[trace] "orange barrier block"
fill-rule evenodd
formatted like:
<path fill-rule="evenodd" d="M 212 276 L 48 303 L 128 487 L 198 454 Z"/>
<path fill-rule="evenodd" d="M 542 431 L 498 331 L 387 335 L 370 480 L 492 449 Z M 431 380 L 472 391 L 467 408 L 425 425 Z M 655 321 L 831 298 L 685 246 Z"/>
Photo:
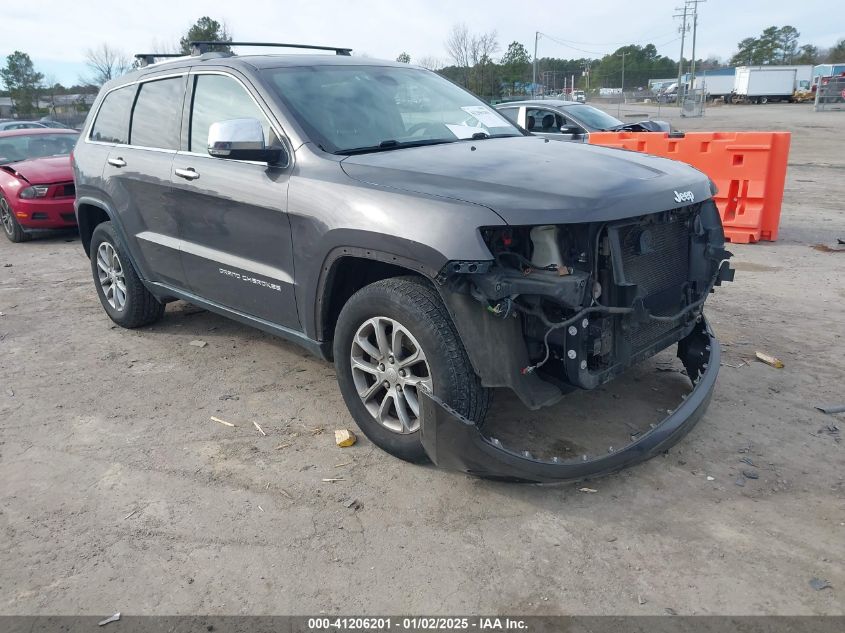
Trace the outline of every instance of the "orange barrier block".
<path fill-rule="evenodd" d="M 671 138 L 668 133 L 622 132 L 596 132 L 589 135 L 589 143 L 641 152 L 685 162 L 705 173 L 717 184 L 718 192 L 714 198 L 721 215 L 727 240 L 738 243 L 777 240 L 791 134 L 787 132 L 694 132 Z"/>

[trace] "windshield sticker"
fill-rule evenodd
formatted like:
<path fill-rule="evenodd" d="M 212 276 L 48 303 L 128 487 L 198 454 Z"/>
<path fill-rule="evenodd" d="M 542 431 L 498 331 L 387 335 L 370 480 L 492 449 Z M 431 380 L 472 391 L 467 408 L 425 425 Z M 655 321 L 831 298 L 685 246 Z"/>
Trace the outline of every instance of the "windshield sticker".
<path fill-rule="evenodd" d="M 484 134 L 484 130 L 479 127 L 476 127 L 458 124 L 450 124 L 446 123 L 445 126 L 459 139 L 465 140 L 466 139 L 471 139 L 473 135 L 480 132 Z"/>
<path fill-rule="evenodd" d="M 498 114 L 483 106 L 464 106 L 461 109 L 473 117 L 482 125 L 489 128 L 494 127 L 505 127 L 506 125 Z"/>

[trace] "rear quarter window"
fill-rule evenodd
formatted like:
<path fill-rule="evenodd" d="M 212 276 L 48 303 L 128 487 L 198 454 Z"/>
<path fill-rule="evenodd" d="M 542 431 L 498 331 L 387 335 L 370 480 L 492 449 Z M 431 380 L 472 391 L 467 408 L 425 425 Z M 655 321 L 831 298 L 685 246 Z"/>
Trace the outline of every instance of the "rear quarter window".
<path fill-rule="evenodd" d="M 109 143 L 116 143 L 127 144 L 129 139 L 129 127 L 130 115 L 137 87 L 136 85 L 129 85 L 112 91 L 106 95 L 100 108 L 93 126 L 90 137 L 91 140 Z"/>

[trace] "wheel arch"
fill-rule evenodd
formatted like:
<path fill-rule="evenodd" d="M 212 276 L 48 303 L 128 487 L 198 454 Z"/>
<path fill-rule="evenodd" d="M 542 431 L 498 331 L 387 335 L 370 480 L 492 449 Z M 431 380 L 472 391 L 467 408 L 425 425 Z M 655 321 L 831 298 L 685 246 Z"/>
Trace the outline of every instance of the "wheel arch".
<path fill-rule="evenodd" d="M 318 284 L 315 307 L 317 340 L 326 341 L 332 340 L 337 319 L 343 306 L 355 292 L 372 283 L 388 278 L 404 276 L 415 276 L 430 282 L 438 271 L 433 271 L 423 264 L 398 255 L 370 249 L 346 246 L 334 249 L 327 258 L 322 268 Z"/>
<path fill-rule="evenodd" d="M 109 211 L 106 205 L 92 198 L 83 197 L 79 199 L 76 204 L 76 210 L 77 220 L 80 238 L 86 255 L 90 257 L 90 245 L 92 236 L 96 226 L 104 222 L 112 221 L 112 215 Z"/>

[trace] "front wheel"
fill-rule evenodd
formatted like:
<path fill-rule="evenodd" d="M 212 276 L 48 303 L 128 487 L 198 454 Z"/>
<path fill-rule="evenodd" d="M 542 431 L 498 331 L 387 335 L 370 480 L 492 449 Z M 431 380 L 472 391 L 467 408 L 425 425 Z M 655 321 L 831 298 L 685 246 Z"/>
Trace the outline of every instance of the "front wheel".
<path fill-rule="evenodd" d="M 352 296 L 343 308 L 338 320 L 334 340 L 334 359 L 339 386 L 347 407 L 361 430 L 375 444 L 395 456 L 410 462 L 425 462 L 427 458 L 420 439 L 420 389 L 423 385 L 463 415 L 479 424 L 483 421 L 489 402 L 489 391 L 481 386 L 443 303 L 435 290 L 419 278 L 400 277 L 380 281 L 365 287 Z"/>
<path fill-rule="evenodd" d="M 9 240 L 15 243 L 25 242 L 31 240 L 31 235 L 23 230 L 15 217 L 10 205 L 4 196 L 0 193 L 0 223 L 2 223 L 4 233 Z"/>

